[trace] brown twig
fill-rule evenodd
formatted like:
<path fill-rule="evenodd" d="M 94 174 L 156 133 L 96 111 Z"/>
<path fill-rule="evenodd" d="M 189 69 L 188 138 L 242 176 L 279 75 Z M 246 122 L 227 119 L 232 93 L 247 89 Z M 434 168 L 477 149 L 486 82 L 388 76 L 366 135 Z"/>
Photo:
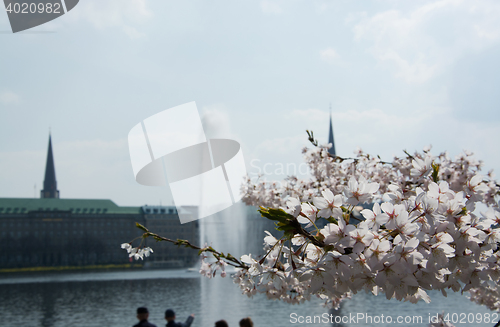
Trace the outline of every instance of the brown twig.
<path fill-rule="evenodd" d="M 169 242 L 175 245 L 179 246 L 183 246 L 194 249 L 199 251 L 200 254 L 204 252 L 208 252 L 212 254 L 218 260 L 222 259 L 226 260 L 226 263 L 237 268 L 249 269 L 248 265 L 247 265 L 236 258 L 229 253 L 225 254 L 217 251 L 210 246 L 205 247 L 201 247 L 193 244 L 187 240 L 178 239 L 174 240 L 164 237 L 150 231 L 145 227 L 137 223 L 136 222 L 137 227 L 144 231 L 143 238 L 152 237 L 157 241 L 162 241 Z"/>

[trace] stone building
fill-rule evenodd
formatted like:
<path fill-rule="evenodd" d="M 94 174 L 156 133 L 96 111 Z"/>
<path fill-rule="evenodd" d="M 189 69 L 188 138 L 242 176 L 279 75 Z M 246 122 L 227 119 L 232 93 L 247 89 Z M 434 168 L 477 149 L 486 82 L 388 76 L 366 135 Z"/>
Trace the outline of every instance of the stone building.
<path fill-rule="evenodd" d="M 148 206 L 143 206 L 142 211 L 144 215 L 145 223 L 145 227 L 151 231 L 161 236 L 174 240 L 180 239 L 189 241 L 195 245 L 199 245 L 199 224 L 197 220 L 184 224 L 180 224 L 176 207 Z M 194 266 L 198 259 L 198 251 L 193 249 L 175 245 L 167 242 L 158 242 L 150 238 L 146 239 L 146 245 L 152 247 L 154 252 L 145 265 L 146 267 L 157 268 L 177 268 L 190 266 Z M 192 208 L 184 208 L 182 207 L 178 210 L 182 210 L 187 214 L 197 215 L 196 210 Z"/>
<path fill-rule="evenodd" d="M 60 199 L 57 186 L 51 139 L 49 136 L 49 143 L 44 183 L 44 187 L 40 194 L 42 198 L 0 198 L 0 268 L 10 268 L 52 266 L 77 266 L 119 264 L 130 263 L 127 253 L 119 247 L 121 243 L 129 242 L 141 235 L 141 231 L 134 225 L 138 222 L 163 236 L 175 239 L 188 239 L 195 244 L 199 243 L 199 229 L 197 221 L 181 225 L 175 207 L 164 206 L 120 207 L 110 200 L 100 199 Z M 193 266 L 198 260 L 197 250 L 180 248 L 162 242 L 155 244 L 148 243 L 156 252 L 144 261 L 146 267 L 184 267 Z M 133 245 L 138 245 L 139 239 Z"/>

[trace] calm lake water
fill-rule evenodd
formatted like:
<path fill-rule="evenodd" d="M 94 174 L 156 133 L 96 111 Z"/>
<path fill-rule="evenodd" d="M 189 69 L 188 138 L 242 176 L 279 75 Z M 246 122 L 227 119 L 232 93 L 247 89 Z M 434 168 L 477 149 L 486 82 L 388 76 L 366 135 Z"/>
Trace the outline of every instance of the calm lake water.
<path fill-rule="evenodd" d="M 481 314 L 492 313 L 485 308 L 474 304 L 458 293 L 451 294 L 446 298 L 437 293 L 431 293 L 432 302 L 428 304 L 422 302 L 417 304 L 405 303 L 365 294 L 358 294 L 344 303 L 338 312 L 331 312 L 318 300 L 295 306 L 280 302 L 267 300 L 263 295 L 250 298 L 241 294 L 238 287 L 228 278 L 205 279 L 199 276 L 197 272 L 189 272 L 185 270 L 151 270 L 145 271 L 62 273 L 0 275 L 0 326 L 52 327 L 133 326 L 136 322 L 135 309 L 140 306 L 148 306 L 150 313 L 150 322 L 160 326 L 166 325 L 162 314 L 168 308 L 174 308 L 179 321 L 184 321 L 191 312 L 196 315 L 193 327 L 213 326 L 215 321 L 222 319 L 228 321 L 230 327 L 237 326 L 240 319 L 249 315 L 253 320 L 255 326 L 358 326 L 427 326 L 429 317 L 444 310 L 450 313 Z M 421 316 L 425 323 L 366 323 L 366 320 L 341 324 L 320 322 L 318 317 L 325 317 L 330 314 L 335 314 L 346 319 L 350 316 L 369 315 L 374 319 L 391 315 L 395 320 L 397 316 Z M 494 323 L 468 323 L 466 321 L 455 326 L 494 326 Z M 298 323 L 309 316 L 313 319 L 318 315 L 316 323 Z"/>

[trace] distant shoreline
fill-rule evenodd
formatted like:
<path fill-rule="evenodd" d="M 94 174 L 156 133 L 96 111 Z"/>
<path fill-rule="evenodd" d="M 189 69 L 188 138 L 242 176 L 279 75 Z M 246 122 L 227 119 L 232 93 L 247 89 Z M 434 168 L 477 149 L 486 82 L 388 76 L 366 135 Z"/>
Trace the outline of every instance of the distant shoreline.
<path fill-rule="evenodd" d="M 47 266 L 35 267 L 13 268 L 0 268 L 0 274 L 7 273 L 30 272 L 42 272 L 65 271 L 76 271 L 99 270 L 103 270 L 126 269 L 142 269 L 144 265 L 140 264 L 113 264 L 99 265 L 77 266 Z"/>

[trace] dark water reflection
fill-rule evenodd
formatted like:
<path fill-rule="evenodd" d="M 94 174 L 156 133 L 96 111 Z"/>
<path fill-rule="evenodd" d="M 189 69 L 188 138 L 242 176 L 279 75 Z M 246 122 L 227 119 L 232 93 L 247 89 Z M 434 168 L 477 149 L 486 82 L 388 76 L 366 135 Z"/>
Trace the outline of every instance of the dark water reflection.
<path fill-rule="evenodd" d="M 21 284 L 14 284 L 2 285 L 2 295 L 0 301 L 2 322 L 12 322 L 12 326 L 41 326 L 45 327 L 60 326 L 112 326 L 131 325 L 134 321 L 134 309 L 139 306 L 147 306 L 152 313 L 152 319 L 159 323 L 163 323 L 161 316 L 167 306 L 174 306 L 180 312 L 200 307 L 200 279 L 150 279 L 137 281 L 131 280 L 51 283 Z"/>
<path fill-rule="evenodd" d="M 296 306 L 276 301 L 269 301 L 263 296 L 248 298 L 241 294 L 237 286 L 229 279 L 210 279 L 200 278 L 198 274 L 184 271 L 143 271 L 139 272 L 83 273 L 0 277 L 0 326 L 56 327 L 69 326 L 79 327 L 90 326 L 131 326 L 136 323 L 135 310 L 138 306 L 147 306 L 151 313 L 149 321 L 163 327 L 165 323 L 163 315 L 166 308 L 174 308 L 180 321 L 184 320 L 190 313 L 195 313 L 196 319 L 192 326 L 213 326 L 215 321 L 222 319 L 228 320 L 229 326 L 237 326 L 240 319 L 247 316 L 252 317 L 256 326 L 336 326 L 340 327 L 363 326 L 427 326 L 429 314 L 434 314 L 444 310 L 451 313 L 487 313 L 488 309 L 473 304 L 459 294 L 451 294 L 447 299 L 436 293 L 430 294 L 434 301 L 430 304 L 420 303 L 415 305 L 359 293 L 351 300 L 344 303 L 339 311 L 329 311 L 321 305 L 321 301 L 315 300 Z M 424 319 L 424 323 L 392 324 L 343 323 L 337 324 L 318 322 L 310 324 L 292 323 L 290 315 L 305 316 L 323 316 L 331 314 L 341 316 L 357 315 L 359 313 L 371 315 L 421 315 Z M 491 326 L 495 323 L 483 324 L 458 324 L 457 326 Z"/>

